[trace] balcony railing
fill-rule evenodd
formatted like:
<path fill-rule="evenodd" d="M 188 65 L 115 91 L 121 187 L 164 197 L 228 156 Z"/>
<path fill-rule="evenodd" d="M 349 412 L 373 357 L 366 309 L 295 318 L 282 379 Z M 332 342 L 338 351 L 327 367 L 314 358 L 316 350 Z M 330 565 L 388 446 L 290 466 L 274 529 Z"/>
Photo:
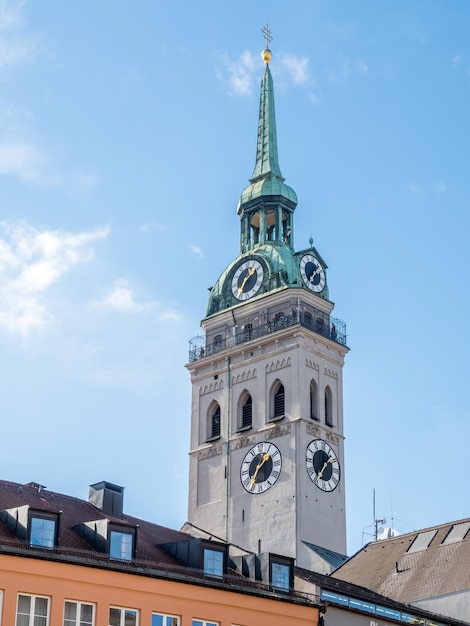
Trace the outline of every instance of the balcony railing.
<path fill-rule="evenodd" d="M 252 341 L 271 334 L 280 332 L 292 326 L 302 326 L 343 346 L 347 346 L 346 325 L 342 320 L 331 317 L 318 310 L 314 314 L 294 311 L 288 315 L 277 315 L 269 322 L 255 326 L 246 323 L 239 332 L 234 333 L 231 337 L 215 336 L 212 342 L 206 342 L 204 336 L 196 336 L 189 341 L 189 362 L 193 362 L 203 358 L 217 354 L 238 345 Z"/>

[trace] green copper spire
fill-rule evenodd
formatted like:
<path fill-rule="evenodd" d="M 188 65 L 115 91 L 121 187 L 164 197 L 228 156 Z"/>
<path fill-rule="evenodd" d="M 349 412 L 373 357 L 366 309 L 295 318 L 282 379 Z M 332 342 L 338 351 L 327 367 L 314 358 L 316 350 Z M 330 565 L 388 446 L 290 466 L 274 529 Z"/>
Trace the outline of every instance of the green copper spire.
<path fill-rule="evenodd" d="M 268 47 L 271 36 L 267 25 L 262 31 L 266 39 L 266 48 L 261 55 L 266 65 L 261 84 L 257 145 L 256 163 L 249 185 L 243 190 L 238 203 L 237 211 L 241 218 L 241 252 L 248 251 L 257 245 L 262 245 L 268 242 L 292 246 L 293 219 L 292 214 L 297 204 L 297 197 L 295 191 L 285 183 L 279 167 L 273 82 L 269 66 L 273 54 Z"/>
<path fill-rule="evenodd" d="M 250 182 L 254 183 L 261 179 L 271 176 L 279 178 L 283 183 L 284 179 L 279 168 L 274 98 L 273 82 L 268 62 L 267 61 L 261 85 L 257 148 L 256 164 Z"/>

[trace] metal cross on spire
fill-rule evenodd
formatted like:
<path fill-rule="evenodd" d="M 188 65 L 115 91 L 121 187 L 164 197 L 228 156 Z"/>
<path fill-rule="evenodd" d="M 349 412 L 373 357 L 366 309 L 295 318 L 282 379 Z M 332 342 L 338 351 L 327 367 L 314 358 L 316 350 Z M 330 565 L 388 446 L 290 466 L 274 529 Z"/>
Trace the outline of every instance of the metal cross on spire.
<path fill-rule="evenodd" d="M 269 49 L 269 44 L 272 40 L 273 39 L 270 31 L 268 23 L 266 23 L 266 24 L 261 30 L 266 41 L 266 49 Z"/>

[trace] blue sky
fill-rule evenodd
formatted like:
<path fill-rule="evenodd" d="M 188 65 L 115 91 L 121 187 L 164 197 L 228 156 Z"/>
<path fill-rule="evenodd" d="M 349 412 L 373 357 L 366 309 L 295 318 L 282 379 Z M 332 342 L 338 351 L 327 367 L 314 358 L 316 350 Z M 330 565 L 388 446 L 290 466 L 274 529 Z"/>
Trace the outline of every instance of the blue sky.
<path fill-rule="evenodd" d="M 254 168 L 263 26 L 268 21 L 274 38 L 271 45 L 281 171 L 300 199 L 295 216 L 296 249 L 306 248 L 310 235 L 329 267 L 328 280 L 336 315 L 347 323 L 350 350 L 345 367 L 346 468 L 349 552 L 354 552 L 370 537 L 362 531 L 372 523 L 372 489 L 376 489 L 376 513 L 401 533 L 470 515 L 464 496 L 469 476 L 467 453 L 470 424 L 467 396 L 470 302 L 468 292 L 469 248 L 470 4 L 464 0 L 315 1 L 280 2 L 150 1 L 0 0 L 0 409 L 2 417 L 1 477 L 18 482 L 38 481 L 53 490 L 86 498 L 88 484 L 105 479 L 125 486 L 125 510 L 135 515 L 178 528 L 186 519 L 190 400 L 190 380 L 185 368 L 189 339 L 198 333 L 210 286 L 239 251 L 238 198 Z"/>

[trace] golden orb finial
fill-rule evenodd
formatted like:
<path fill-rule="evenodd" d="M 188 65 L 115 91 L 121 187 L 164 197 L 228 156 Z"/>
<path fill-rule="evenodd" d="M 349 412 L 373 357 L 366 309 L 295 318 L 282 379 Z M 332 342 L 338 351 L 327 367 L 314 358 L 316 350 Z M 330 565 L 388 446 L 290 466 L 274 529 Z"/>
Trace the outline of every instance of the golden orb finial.
<path fill-rule="evenodd" d="M 272 55 L 271 49 L 267 48 L 261 53 L 261 55 L 265 63 L 267 64 L 271 61 Z"/>
<path fill-rule="evenodd" d="M 269 48 L 269 44 L 271 40 L 272 42 L 272 37 L 271 33 L 269 29 L 269 26 L 266 22 L 266 24 L 261 31 L 263 34 L 266 42 L 266 46 L 264 50 L 261 54 L 262 57 L 265 63 L 267 64 L 271 61 L 272 57 L 272 53 L 270 49 Z"/>

